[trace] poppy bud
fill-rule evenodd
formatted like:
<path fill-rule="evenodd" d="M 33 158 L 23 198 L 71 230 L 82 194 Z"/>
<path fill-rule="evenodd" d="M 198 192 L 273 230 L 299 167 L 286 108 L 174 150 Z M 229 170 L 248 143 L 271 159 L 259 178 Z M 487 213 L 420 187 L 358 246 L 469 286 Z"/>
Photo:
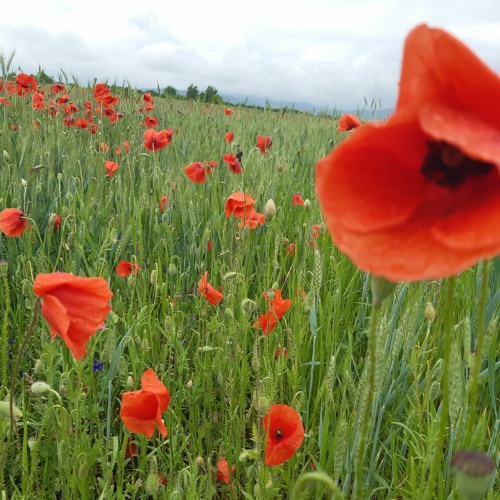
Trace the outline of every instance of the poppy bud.
<path fill-rule="evenodd" d="M 470 450 L 464 449 L 455 453 L 452 458 L 451 464 L 456 476 L 457 489 L 463 498 L 474 500 L 482 498 L 487 492 L 490 486 L 491 480 L 495 470 L 495 464 L 489 456 L 477 450 Z"/>
<path fill-rule="evenodd" d="M 0 418 L 6 419 L 10 419 L 10 405 L 8 401 L 0 401 Z M 21 411 L 14 405 L 13 404 L 12 413 L 12 417 L 16 420 L 20 419 L 23 415 Z"/>
<path fill-rule="evenodd" d="M 202 467 L 204 465 L 204 461 L 203 457 L 199 456 L 196 459 L 196 463 L 198 467 Z"/>
<path fill-rule="evenodd" d="M 43 372 L 44 368 L 44 364 L 42 360 L 40 359 L 38 359 L 35 364 L 34 369 L 34 373 L 37 374 Z"/>
<path fill-rule="evenodd" d="M 304 209 L 306 209 L 306 210 L 311 208 L 311 203 L 309 199 L 306 199 L 304 202 Z"/>
<path fill-rule="evenodd" d="M 126 388 L 129 390 L 132 390 L 134 387 L 134 381 L 132 377 L 132 376 L 129 375 L 127 378 L 126 384 Z"/>
<path fill-rule="evenodd" d="M 250 299 L 249 298 L 245 298 L 241 303 L 241 309 L 246 313 L 251 313 L 255 308 L 256 307 L 256 303 Z"/>
<path fill-rule="evenodd" d="M 10 157 L 9 153 L 5 150 L 3 150 L 3 158 L 6 160 L 10 159 Z"/>
<path fill-rule="evenodd" d="M 47 383 L 43 382 L 36 382 L 31 385 L 31 391 L 35 394 L 40 395 L 45 393 L 52 390 L 51 389 L 51 388 Z"/>
<path fill-rule="evenodd" d="M 234 314 L 231 308 L 226 308 L 224 312 L 226 317 L 230 319 L 234 319 Z"/>
<path fill-rule="evenodd" d="M 172 264 L 169 264 L 168 271 L 171 276 L 172 276 L 176 275 L 177 271 L 177 268 L 175 264 L 174 263 L 170 263 Z"/>
<path fill-rule="evenodd" d="M 270 198 L 266 203 L 264 209 L 264 213 L 267 219 L 270 220 L 276 215 L 276 207 L 274 201 Z"/>
<path fill-rule="evenodd" d="M 396 287 L 396 283 L 391 282 L 381 277 L 370 275 L 370 284 L 372 295 L 372 303 L 373 307 L 377 308 L 381 307 L 384 300 L 390 296 Z"/>
<path fill-rule="evenodd" d="M 253 402 L 254 406 L 258 413 L 262 414 L 266 414 L 269 411 L 270 405 L 269 401 L 267 397 L 262 395 L 257 396 L 256 392 L 255 394 L 254 392 Z"/>
<path fill-rule="evenodd" d="M 243 451 L 239 456 L 238 460 L 240 461 L 238 462 L 243 462 L 247 460 L 248 456 L 249 455 L 247 450 L 243 450 Z"/>
<path fill-rule="evenodd" d="M 25 187 L 27 186 L 27 182 L 26 180 L 22 178 L 21 180 L 21 184 L 24 188 Z"/>
<path fill-rule="evenodd" d="M 434 321 L 436 314 L 435 309 L 431 302 L 427 302 L 424 313 L 425 317 L 430 324 Z"/>
<path fill-rule="evenodd" d="M 150 277 L 150 284 L 156 287 L 157 285 L 157 281 L 158 271 L 157 269 L 153 269 L 151 272 Z"/>
<path fill-rule="evenodd" d="M 186 385 L 188 389 L 191 389 L 193 386 L 193 381 L 190 379 L 187 383 Z"/>
<path fill-rule="evenodd" d="M 28 443 L 27 443 L 30 450 L 31 451 L 33 451 L 35 449 L 37 442 L 37 437 L 35 436 L 30 436 L 28 439 Z"/>
<path fill-rule="evenodd" d="M 57 175 L 57 179 L 59 182 L 62 181 L 63 175 L 60 171 Z"/>

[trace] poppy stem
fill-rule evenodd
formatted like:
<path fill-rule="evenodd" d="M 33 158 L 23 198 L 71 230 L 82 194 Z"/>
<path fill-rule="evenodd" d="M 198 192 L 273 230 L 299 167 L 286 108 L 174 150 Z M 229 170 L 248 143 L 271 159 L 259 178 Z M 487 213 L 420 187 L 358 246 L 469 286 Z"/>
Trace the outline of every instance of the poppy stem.
<path fill-rule="evenodd" d="M 353 498 L 358 499 L 363 498 L 363 464 L 366 452 L 366 446 L 369 424 L 372 413 L 372 409 L 375 389 L 376 367 L 377 328 L 377 323 L 379 307 L 373 306 L 370 321 L 370 327 L 368 335 L 368 375 L 366 389 L 366 398 L 364 402 L 364 406 L 360 430 L 360 434 L 355 462 L 355 481 Z"/>
<path fill-rule="evenodd" d="M 478 329 L 475 353 L 471 369 L 469 383 L 469 409 L 466 422 L 464 439 L 462 448 L 470 448 L 473 440 L 473 429 L 476 419 L 477 393 L 480 370 L 483 358 L 482 352 L 484 347 L 485 339 L 485 316 L 487 297 L 488 297 L 489 261 L 484 261 L 482 265 L 482 272 L 481 293 L 478 306 Z"/>
<path fill-rule="evenodd" d="M 13 437 L 15 427 L 14 406 L 14 392 L 17 380 L 17 374 L 19 370 L 21 359 L 23 355 L 30 337 L 33 331 L 38 315 L 41 300 L 38 296 L 35 300 L 33 310 L 33 315 L 30 323 L 24 334 L 21 345 L 14 363 L 11 380 L 9 398 L 10 426 L 10 433 Z"/>
<path fill-rule="evenodd" d="M 453 300 L 455 285 L 455 277 L 453 276 L 448 279 L 447 288 L 444 317 L 443 338 L 443 359 L 441 385 L 441 401 L 439 427 L 434 447 L 432 459 L 428 477 L 423 481 L 427 483 L 424 499 L 432 500 L 435 496 L 435 479 L 438 468 L 441 462 L 443 451 L 443 446 L 449 414 L 449 397 L 450 375 L 450 366 L 452 335 L 452 320 Z"/>

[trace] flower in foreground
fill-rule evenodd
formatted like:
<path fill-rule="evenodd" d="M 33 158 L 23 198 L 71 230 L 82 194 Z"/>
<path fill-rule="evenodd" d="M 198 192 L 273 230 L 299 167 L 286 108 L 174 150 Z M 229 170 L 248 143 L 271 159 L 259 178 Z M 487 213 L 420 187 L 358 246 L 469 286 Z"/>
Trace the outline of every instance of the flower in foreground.
<path fill-rule="evenodd" d="M 62 272 L 46 273 L 41 273 L 36 276 L 33 286 L 33 291 L 35 295 L 42 298 L 41 313 L 49 324 L 53 341 L 58 334 L 77 360 L 81 360 L 86 352 L 86 343 L 96 332 L 111 310 L 109 303 L 113 294 L 109 289 L 106 280 L 100 277 L 81 277 Z"/>
<path fill-rule="evenodd" d="M 500 112 L 500 78 L 486 66 L 464 45 L 446 32 L 420 25 L 409 34 L 405 45 L 399 96 L 394 114 L 384 124 L 364 124 L 317 165 L 316 187 L 327 226 L 337 246 L 362 269 L 392 281 L 434 279 L 459 273 L 480 260 L 494 257 L 500 253 L 500 127 L 498 119 Z"/>
<path fill-rule="evenodd" d="M 223 300 L 224 296 L 221 292 L 208 283 L 208 271 L 206 271 L 203 276 L 198 283 L 198 290 L 199 294 L 204 296 L 210 304 L 215 305 Z"/>
<path fill-rule="evenodd" d="M 136 274 L 140 269 L 140 268 L 139 264 L 135 263 L 131 263 L 127 261 L 123 260 L 118 263 L 118 264 L 116 268 L 116 272 L 119 276 L 124 277 L 128 276 L 131 274 Z"/>
<path fill-rule="evenodd" d="M 172 129 L 157 131 L 153 129 L 149 129 L 144 132 L 144 144 L 145 148 L 149 150 L 156 151 L 160 150 L 167 146 L 171 142 L 173 135 Z"/>
<path fill-rule="evenodd" d="M 294 409 L 287 405 L 279 404 L 272 404 L 269 413 L 264 416 L 263 420 L 263 424 L 267 437 L 265 452 L 265 464 L 270 466 L 279 465 L 293 457 L 297 449 L 302 445 L 304 437 L 304 428 L 300 416 Z"/>
<path fill-rule="evenodd" d="M 146 435 L 150 440 L 153 436 L 156 424 L 163 438 L 167 436 L 168 431 L 163 421 L 161 416 L 168 407 L 170 402 L 170 394 L 168 390 L 165 386 L 159 379 L 151 367 L 141 377 L 142 390 L 122 393 L 122 403 L 120 412 L 120 416 L 125 426 L 129 431 Z"/>
<path fill-rule="evenodd" d="M 356 115 L 350 114 L 344 114 L 339 118 L 337 130 L 339 132 L 344 132 L 352 130 L 356 128 L 361 125 L 361 121 Z"/>
<path fill-rule="evenodd" d="M 31 227 L 27 222 L 24 213 L 20 210 L 16 208 L 5 208 L 0 214 L 0 230 L 8 237 L 17 237 L 21 236 L 25 229 Z"/>
<path fill-rule="evenodd" d="M 255 201 L 251 196 L 240 191 L 238 191 L 231 194 L 228 198 L 225 205 L 225 213 L 226 217 L 230 217 L 232 215 L 236 218 L 242 218 L 246 212 L 249 212 L 253 209 Z"/>
<path fill-rule="evenodd" d="M 269 152 L 269 148 L 273 145 L 272 140 L 270 136 L 257 136 L 256 143 L 257 148 L 263 153 L 261 154 L 268 154 Z"/>
<path fill-rule="evenodd" d="M 105 161 L 105 166 L 106 172 L 109 177 L 112 177 L 116 172 L 119 168 L 119 166 L 116 162 L 108 160 Z"/>

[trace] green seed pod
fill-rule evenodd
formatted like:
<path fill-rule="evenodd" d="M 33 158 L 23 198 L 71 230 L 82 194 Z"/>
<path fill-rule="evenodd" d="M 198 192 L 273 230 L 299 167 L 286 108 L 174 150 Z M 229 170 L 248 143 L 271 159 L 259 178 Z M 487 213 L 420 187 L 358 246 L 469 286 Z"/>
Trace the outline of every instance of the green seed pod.
<path fill-rule="evenodd" d="M 177 273 L 177 268 L 175 264 L 174 263 L 170 263 L 168 269 L 168 273 L 172 276 L 176 275 Z"/>

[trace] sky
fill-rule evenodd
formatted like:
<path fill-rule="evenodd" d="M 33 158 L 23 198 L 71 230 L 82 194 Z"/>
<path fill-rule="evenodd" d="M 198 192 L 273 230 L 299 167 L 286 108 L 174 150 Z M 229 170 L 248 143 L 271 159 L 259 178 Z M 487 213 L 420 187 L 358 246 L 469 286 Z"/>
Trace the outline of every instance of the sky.
<path fill-rule="evenodd" d="M 0 23 L 0 51 L 6 59 L 15 51 L 12 69 L 35 74 L 40 67 L 57 80 L 63 71 L 72 82 L 74 76 L 82 86 L 96 80 L 143 89 L 163 88 L 169 85 L 182 90 L 195 83 L 201 92 L 209 85 L 215 86 L 222 95 L 248 95 L 293 102 L 309 102 L 321 108 L 357 109 L 374 100 L 380 108 L 392 108 L 396 100 L 404 39 L 412 28 L 424 22 L 431 26 L 445 29 L 464 42 L 496 72 L 500 74 L 500 2 L 496 0 L 255 0 L 249 2 L 238 0 L 203 0 L 140 2 L 136 0 L 24 0 L 18 3 L 11 0 L 2 5 Z"/>

